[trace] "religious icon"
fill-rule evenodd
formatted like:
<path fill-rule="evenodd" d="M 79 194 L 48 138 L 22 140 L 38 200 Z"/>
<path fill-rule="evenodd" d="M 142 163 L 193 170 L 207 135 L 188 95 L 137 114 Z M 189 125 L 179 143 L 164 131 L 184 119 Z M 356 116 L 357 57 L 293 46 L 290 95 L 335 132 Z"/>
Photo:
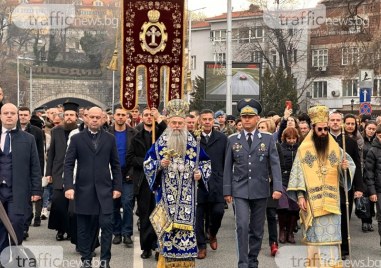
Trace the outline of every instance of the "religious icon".
<path fill-rule="evenodd" d="M 160 12 L 157 10 L 150 10 L 147 15 L 150 22 L 146 22 L 142 25 L 141 30 L 142 30 L 139 35 L 140 42 L 143 51 L 147 51 L 153 55 L 157 54 L 156 53 L 164 51 L 168 37 L 168 35 L 166 32 L 166 27 L 163 22 L 159 22 L 160 16 Z"/>

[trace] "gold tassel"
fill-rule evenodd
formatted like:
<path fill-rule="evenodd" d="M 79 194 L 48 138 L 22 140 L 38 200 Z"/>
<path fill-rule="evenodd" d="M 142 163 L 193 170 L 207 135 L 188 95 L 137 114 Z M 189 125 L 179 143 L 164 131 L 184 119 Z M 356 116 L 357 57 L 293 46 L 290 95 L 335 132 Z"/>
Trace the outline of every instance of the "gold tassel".
<path fill-rule="evenodd" d="M 111 60 L 108 66 L 107 65 L 107 69 L 114 71 L 117 71 L 118 69 L 118 52 L 116 48 L 113 53 L 112 59 Z"/>

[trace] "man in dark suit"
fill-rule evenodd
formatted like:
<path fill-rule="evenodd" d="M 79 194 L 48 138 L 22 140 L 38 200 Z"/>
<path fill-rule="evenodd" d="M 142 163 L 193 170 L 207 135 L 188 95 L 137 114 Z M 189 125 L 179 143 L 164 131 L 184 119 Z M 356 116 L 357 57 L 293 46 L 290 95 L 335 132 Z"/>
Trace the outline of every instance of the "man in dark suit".
<path fill-rule="evenodd" d="M 341 231 L 342 243 L 340 248 L 342 258 L 345 259 L 349 254 L 348 230 L 347 227 L 347 219 L 350 219 L 353 207 L 354 198 L 358 198 L 362 196 L 365 189 L 364 182 L 362 176 L 360 155 L 358 146 L 355 140 L 346 135 L 345 142 L 346 152 L 350 155 L 356 166 L 356 168 L 353 179 L 352 186 L 348 191 L 349 203 L 349 215 L 347 215 L 346 208 L 346 201 L 344 188 L 340 186 L 340 199 L 341 221 Z M 337 112 L 334 112 L 329 115 L 329 123 L 330 133 L 339 145 L 343 149 L 343 135 L 345 135 L 342 131 L 343 118 L 341 113 Z"/>
<path fill-rule="evenodd" d="M 209 234 L 210 246 L 213 250 L 217 250 L 217 238 L 216 236 L 220 227 L 224 212 L 225 203 L 223 193 L 223 177 L 225 157 L 225 153 L 227 141 L 226 135 L 218 131 L 213 130 L 214 116 L 214 111 L 206 109 L 200 112 L 200 123 L 203 129 L 200 144 L 211 160 L 212 173 L 207 183 L 208 189 L 201 183 L 199 184 L 197 196 L 197 205 L 196 230 L 198 249 L 198 259 L 204 259 L 206 256 L 206 239 L 204 230 L 205 222 L 209 222 Z M 205 215 L 209 216 L 209 220 L 205 219 Z"/>
<path fill-rule="evenodd" d="M 126 124 L 127 118 L 127 111 L 120 106 L 115 108 L 114 116 L 114 126 L 109 129 L 109 132 L 115 136 L 121 169 L 122 175 L 122 182 L 123 190 L 121 198 L 115 199 L 114 202 L 114 222 L 113 233 L 114 235 L 113 244 L 120 244 L 123 236 L 123 243 L 128 247 L 132 247 L 133 243 L 131 237 L 133 233 L 133 217 L 134 199 L 132 175 L 132 168 L 127 168 L 126 159 L 128 149 L 130 146 L 132 139 L 138 131 Z M 121 217 L 120 208 L 123 207 L 123 217 Z"/>
<path fill-rule="evenodd" d="M 4 207 L 16 233 L 18 244 L 21 244 L 23 240 L 23 233 L 24 219 L 28 205 L 30 201 L 34 202 L 40 199 L 42 195 L 41 174 L 40 165 L 35 140 L 33 136 L 23 131 L 21 131 L 16 127 L 18 115 L 16 106 L 10 103 L 6 103 L 1 109 L 1 121 L 2 125 L 1 140 L 0 165 L 0 200 Z M 9 244 L 8 233 L 0 220 L 0 254 Z"/>
<path fill-rule="evenodd" d="M 27 132 L 34 136 L 36 143 L 38 153 L 39 157 L 41 171 L 45 170 L 44 169 L 44 134 L 41 128 L 31 125 L 30 121 L 31 119 L 31 113 L 29 107 L 19 107 L 18 112 L 19 122 L 22 130 Z M 24 227 L 24 238 L 25 240 L 28 236 L 29 225 L 30 225 L 34 215 L 34 221 L 33 226 L 37 227 L 41 225 L 41 219 L 40 219 L 42 208 L 42 199 L 37 200 L 39 201 L 34 202 L 35 206 L 35 215 L 33 212 L 33 204 L 31 201 L 30 203 L 28 215 L 26 215 Z"/>
<path fill-rule="evenodd" d="M 50 182 L 52 182 L 53 190 L 52 201 L 52 205 L 49 218 L 48 227 L 50 229 L 57 230 L 56 239 L 57 241 L 61 241 L 65 239 L 64 234 L 67 233 L 67 238 L 70 238 L 69 221 L 68 210 L 69 202 L 65 198 L 63 190 L 63 177 L 62 179 L 63 172 L 64 160 L 66 152 L 68 138 L 71 131 L 77 129 L 78 108 L 78 104 L 70 102 L 66 102 L 64 105 L 64 124 L 54 127 L 51 131 L 51 140 L 50 147 L 47 158 L 45 175 Z"/>
<path fill-rule="evenodd" d="M 237 134 L 231 135 L 228 139 L 223 180 L 223 192 L 226 200 L 229 204 L 234 199 L 236 218 L 236 226 L 238 249 L 238 268 L 258 268 L 258 257 L 261 247 L 264 229 L 264 225 L 267 203 L 267 198 L 271 195 L 270 190 L 270 174 L 272 175 L 273 185 L 272 199 L 278 199 L 281 197 L 282 187 L 282 181 L 279 157 L 274 141 L 271 135 L 266 133 L 261 133 L 255 128 L 262 108 L 259 102 L 253 99 L 243 99 L 236 105 L 241 117 L 244 130 Z"/>
<path fill-rule="evenodd" d="M 141 258 L 146 259 L 152 255 L 152 251 L 156 246 L 157 237 L 150 222 L 149 217 L 156 205 L 154 195 L 150 189 L 143 170 L 143 164 L 144 158 L 152 143 L 152 131 L 153 119 L 157 120 L 156 137 L 159 137 L 166 128 L 165 122 L 161 120 L 160 115 L 157 109 L 146 107 L 142 113 L 142 117 L 143 129 L 138 132 L 134 138 L 133 136 L 127 155 L 127 167 L 128 169 L 132 168 L 133 172 L 132 177 L 134 181 L 134 193 L 137 197 L 137 201 L 140 223 L 140 245 L 142 251 Z"/>
<path fill-rule="evenodd" d="M 88 119 L 88 129 L 77 134 L 72 137 L 65 157 L 64 174 L 65 197 L 71 200 L 75 200 L 75 209 L 77 217 L 77 246 L 81 255 L 82 263 L 82 267 L 91 267 L 92 255 L 92 243 L 95 239 L 97 231 L 87 227 L 91 225 L 95 217 L 99 220 L 99 225 L 101 229 L 101 253 L 100 258 L 101 264 L 100 268 L 106 268 L 110 267 L 112 237 L 113 225 L 113 201 L 121 196 L 122 186 L 122 177 L 116 145 L 115 137 L 102 129 L 102 109 L 94 107 L 89 110 Z M 76 174 L 73 173 L 75 165 L 77 165 Z M 75 184 L 73 178 L 75 176 Z"/>

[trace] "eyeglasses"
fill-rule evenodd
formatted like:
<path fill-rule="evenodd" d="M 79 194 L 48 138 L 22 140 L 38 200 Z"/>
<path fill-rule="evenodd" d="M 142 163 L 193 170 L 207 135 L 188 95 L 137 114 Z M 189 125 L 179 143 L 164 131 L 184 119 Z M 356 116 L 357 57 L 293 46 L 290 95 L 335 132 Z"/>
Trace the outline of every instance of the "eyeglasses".
<path fill-rule="evenodd" d="M 317 131 L 320 132 L 325 131 L 323 132 L 328 132 L 329 128 L 327 127 L 317 127 Z"/>

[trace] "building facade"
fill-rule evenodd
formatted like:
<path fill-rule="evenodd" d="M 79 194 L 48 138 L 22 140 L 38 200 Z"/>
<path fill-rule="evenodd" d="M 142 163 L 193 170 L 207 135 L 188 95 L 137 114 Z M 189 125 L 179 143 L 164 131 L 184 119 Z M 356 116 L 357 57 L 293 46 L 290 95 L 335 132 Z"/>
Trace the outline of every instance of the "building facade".
<path fill-rule="evenodd" d="M 325 9 L 324 21 L 320 21 L 319 27 L 311 29 L 288 29 L 286 35 L 289 58 L 288 62 L 292 70 L 300 97 L 299 102 L 301 110 L 306 110 L 310 105 L 321 104 L 326 105 L 330 108 L 344 111 L 358 113 L 360 106 L 360 93 L 359 72 L 363 69 L 374 71 L 371 104 L 375 113 L 379 113 L 381 98 L 381 78 L 380 73 L 381 57 L 380 0 L 355 1 L 331 0 L 319 2 Z M 274 29 L 269 28 L 263 21 L 263 12 L 258 8 L 252 5 L 249 11 L 232 12 L 233 61 L 249 61 L 262 63 L 262 69 L 279 64 L 279 47 L 274 46 Z M 219 16 L 208 18 L 204 21 L 192 23 L 192 80 L 196 76 L 204 77 L 204 61 L 220 62 L 226 60 L 226 39 L 227 17 L 226 13 Z"/>

